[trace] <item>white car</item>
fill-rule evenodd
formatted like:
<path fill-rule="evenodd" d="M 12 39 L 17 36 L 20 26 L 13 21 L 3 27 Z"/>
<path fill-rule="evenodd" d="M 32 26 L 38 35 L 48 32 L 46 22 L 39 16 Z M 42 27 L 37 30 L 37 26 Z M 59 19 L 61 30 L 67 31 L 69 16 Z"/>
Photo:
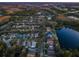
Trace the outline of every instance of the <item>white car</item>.
<path fill-rule="evenodd" d="M 54 46 L 53 45 L 49 45 L 49 47 L 48 48 L 52 50 L 54 50 Z"/>
<path fill-rule="evenodd" d="M 33 41 L 32 42 L 31 48 L 35 48 L 36 47 L 36 43 L 37 42 Z"/>

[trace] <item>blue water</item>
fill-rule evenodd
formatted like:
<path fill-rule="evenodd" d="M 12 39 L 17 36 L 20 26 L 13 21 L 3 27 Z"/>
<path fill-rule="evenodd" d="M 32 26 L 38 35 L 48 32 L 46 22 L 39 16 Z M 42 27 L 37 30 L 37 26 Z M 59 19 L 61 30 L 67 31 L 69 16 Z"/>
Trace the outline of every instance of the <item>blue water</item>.
<path fill-rule="evenodd" d="M 73 49 L 74 48 L 79 48 L 79 32 L 76 31 L 72 29 L 68 28 L 63 28 L 59 30 L 57 30 L 57 36 L 61 47 L 64 48 L 68 48 L 66 49 L 71 48 Z"/>

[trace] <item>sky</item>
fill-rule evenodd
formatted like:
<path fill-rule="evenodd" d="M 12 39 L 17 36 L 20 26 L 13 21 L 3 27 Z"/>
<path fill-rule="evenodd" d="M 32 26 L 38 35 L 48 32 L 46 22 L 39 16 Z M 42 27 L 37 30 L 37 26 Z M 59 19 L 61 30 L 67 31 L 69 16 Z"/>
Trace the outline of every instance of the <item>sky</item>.
<path fill-rule="evenodd" d="M 0 0 L 0 2 L 79 2 L 79 0 Z"/>

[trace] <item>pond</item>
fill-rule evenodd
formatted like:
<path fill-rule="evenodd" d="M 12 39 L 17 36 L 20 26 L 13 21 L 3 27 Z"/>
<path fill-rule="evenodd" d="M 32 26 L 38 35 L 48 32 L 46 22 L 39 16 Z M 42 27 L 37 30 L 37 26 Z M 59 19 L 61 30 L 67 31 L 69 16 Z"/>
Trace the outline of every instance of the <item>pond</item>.
<path fill-rule="evenodd" d="M 57 30 L 57 36 L 61 47 L 64 48 L 68 48 L 66 49 L 71 48 L 73 49 L 74 48 L 79 48 L 79 32 L 76 31 L 72 29 L 68 28 L 64 28 L 66 27 L 63 28 L 59 30 Z"/>

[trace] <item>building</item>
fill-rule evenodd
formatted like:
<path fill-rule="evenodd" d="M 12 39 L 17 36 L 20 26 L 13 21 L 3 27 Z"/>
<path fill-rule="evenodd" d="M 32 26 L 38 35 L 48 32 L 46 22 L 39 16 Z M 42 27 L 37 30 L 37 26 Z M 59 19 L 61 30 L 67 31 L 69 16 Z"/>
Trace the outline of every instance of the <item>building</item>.
<path fill-rule="evenodd" d="M 37 17 L 37 16 L 34 16 L 34 17 L 33 16 L 26 16 L 26 17 L 23 17 L 23 19 L 20 20 L 17 20 L 14 22 L 14 25 L 12 26 L 12 29 L 13 31 L 16 31 L 16 28 L 18 31 L 39 31 L 39 27 L 40 27 L 40 25 L 42 24 L 42 22 L 44 22 L 43 20 L 44 20 L 43 17 L 40 16 Z M 15 29 L 15 30 L 14 30 Z"/>
<path fill-rule="evenodd" d="M 7 36 L 5 35 L 5 32 L 8 36 L 9 35 L 9 38 L 11 34 L 12 35 L 15 35 L 15 38 L 20 39 L 27 39 L 28 37 L 33 38 L 38 38 L 39 37 L 40 27 L 46 20 L 45 20 L 44 16 L 40 16 L 42 15 L 38 16 L 18 16 L 18 19 L 16 15 L 15 18 L 15 19 L 11 21 L 6 24 L 7 26 L 7 30 L 6 28 L 2 30 L 3 35 Z M 9 34 L 7 33 L 10 33 L 10 35 Z M 12 25 L 11 26 L 11 24 L 12 24 Z M 5 27 L 6 27 L 6 26 L 5 25 Z M 24 33 L 25 33 L 25 34 L 24 35 Z"/>
<path fill-rule="evenodd" d="M 9 21 L 10 16 L 0 16 L 0 24 L 1 22 L 5 22 Z"/>

